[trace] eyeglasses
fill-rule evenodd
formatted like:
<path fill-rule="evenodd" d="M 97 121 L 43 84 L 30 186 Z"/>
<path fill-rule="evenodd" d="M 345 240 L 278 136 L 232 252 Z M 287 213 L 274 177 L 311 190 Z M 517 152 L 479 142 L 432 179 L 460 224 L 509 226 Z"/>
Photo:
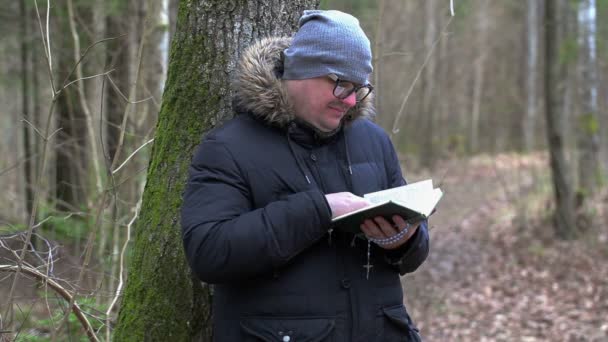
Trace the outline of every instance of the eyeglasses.
<path fill-rule="evenodd" d="M 342 80 L 335 74 L 331 74 L 327 76 L 336 83 L 333 90 L 333 94 L 336 98 L 341 99 L 345 99 L 351 95 L 354 91 L 356 94 L 356 103 L 360 102 L 368 96 L 373 90 L 373 86 L 369 83 L 364 85 L 357 86 L 351 82 Z"/>

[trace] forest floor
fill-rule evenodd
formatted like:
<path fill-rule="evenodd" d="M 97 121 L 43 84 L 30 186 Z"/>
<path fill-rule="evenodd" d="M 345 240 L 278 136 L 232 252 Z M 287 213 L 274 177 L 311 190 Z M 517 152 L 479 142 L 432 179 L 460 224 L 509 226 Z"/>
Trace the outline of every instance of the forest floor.
<path fill-rule="evenodd" d="M 403 277 L 407 307 L 426 341 L 608 341 L 608 194 L 602 193 L 585 209 L 589 214 L 582 237 L 574 241 L 562 241 L 554 237 L 551 221 L 549 217 L 551 189 L 547 156 L 538 154 L 524 156 L 512 154 L 447 162 L 437 167 L 435 172 L 409 174 L 409 182 L 432 177 L 445 193 L 436 213 L 430 220 L 431 252 L 426 262 L 414 273 Z"/>
<path fill-rule="evenodd" d="M 546 155 L 503 154 L 442 162 L 436 166 L 434 172 L 407 172 L 409 182 L 431 178 L 444 192 L 444 196 L 430 222 L 431 254 L 418 271 L 403 278 L 407 307 L 426 341 L 608 341 L 608 193 L 599 194 L 593 204 L 585 209 L 591 214 L 582 237 L 574 241 L 560 241 L 554 237 L 549 213 L 551 209 L 551 186 Z M 46 306 L 35 284 L 24 284 L 18 288 L 16 300 L 33 328 L 24 328 L 21 337 L 48 336 L 48 330 L 40 326 L 42 318 L 49 318 Z M 66 250 L 56 273 L 67 280 L 77 275 L 78 258 Z M 7 291 L 8 282 L 0 280 L 0 296 Z M 72 325 L 76 335 L 79 330 L 77 325 Z M 87 288 L 97 283 L 91 281 Z"/>

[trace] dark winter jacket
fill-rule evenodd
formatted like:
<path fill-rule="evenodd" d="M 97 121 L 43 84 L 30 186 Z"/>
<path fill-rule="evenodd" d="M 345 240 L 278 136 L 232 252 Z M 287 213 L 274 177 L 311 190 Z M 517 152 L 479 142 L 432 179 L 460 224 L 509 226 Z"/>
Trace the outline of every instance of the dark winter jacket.
<path fill-rule="evenodd" d="M 419 337 L 403 304 L 403 294 L 399 275 L 414 271 L 425 260 L 429 249 L 427 227 L 424 223 L 409 241 L 397 250 L 387 251 L 367 242 L 363 237 L 331 230 L 331 211 L 323 194 L 347 191 L 360 195 L 405 184 L 393 146 L 385 132 L 366 117 L 373 111 L 371 100 L 351 109 L 343 126 L 334 135 L 322 137 L 312 129 L 294 119 L 281 82 L 281 52 L 289 43 L 288 39 L 265 39 L 251 48 L 243 56 L 235 86 L 237 116 L 207 135 L 193 158 L 182 211 L 183 240 L 188 261 L 197 276 L 203 281 L 214 284 L 213 309 L 215 341 L 331 341 L 336 342 L 365 341 L 414 341 Z M 368 245 L 372 267 L 368 278 L 364 266 L 368 261 Z"/>

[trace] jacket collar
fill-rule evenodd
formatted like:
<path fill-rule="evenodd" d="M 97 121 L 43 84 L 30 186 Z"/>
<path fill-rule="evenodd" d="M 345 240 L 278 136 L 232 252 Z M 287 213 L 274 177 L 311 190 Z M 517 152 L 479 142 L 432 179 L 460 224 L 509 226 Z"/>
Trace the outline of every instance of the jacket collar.
<path fill-rule="evenodd" d="M 282 52 L 290 45 L 291 38 L 271 37 L 262 39 L 245 50 L 239 62 L 239 69 L 233 82 L 234 98 L 234 104 L 237 112 L 247 112 L 262 120 L 268 125 L 285 128 L 296 119 L 292 106 L 288 100 L 286 89 L 281 79 L 283 68 Z M 347 112 L 344 121 L 346 125 L 355 120 L 362 117 L 372 118 L 375 114 L 375 110 L 373 106 L 373 93 Z"/>

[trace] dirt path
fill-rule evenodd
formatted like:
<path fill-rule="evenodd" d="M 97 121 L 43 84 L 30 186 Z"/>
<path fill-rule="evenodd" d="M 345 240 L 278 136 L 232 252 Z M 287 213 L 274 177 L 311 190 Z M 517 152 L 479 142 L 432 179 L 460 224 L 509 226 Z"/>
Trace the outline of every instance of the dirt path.
<path fill-rule="evenodd" d="M 546 160 L 540 156 L 526 156 L 504 155 L 492 159 L 481 157 L 467 161 L 452 162 L 438 168 L 438 174 L 416 176 L 411 181 L 432 177 L 437 181 L 448 171 L 441 186 L 445 193 L 437 213 L 431 220 L 431 253 L 426 263 L 415 273 L 404 278 L 408 308 L 427 341 L 608 341 L 608 265 L 608 249 L 601 247 L 601 237 L 608 235 L 607 230 L 597 232 L 600 244 L 581 241 L 566 243 L 556 242 L 550 235 L 551 227 L 537 219 L 527 221 L 533 228 L 519 224 L 515 215 L 518 205 L 539 203 L 530 195 L 549 191 L 538 187 L 547 184 Z"/>

